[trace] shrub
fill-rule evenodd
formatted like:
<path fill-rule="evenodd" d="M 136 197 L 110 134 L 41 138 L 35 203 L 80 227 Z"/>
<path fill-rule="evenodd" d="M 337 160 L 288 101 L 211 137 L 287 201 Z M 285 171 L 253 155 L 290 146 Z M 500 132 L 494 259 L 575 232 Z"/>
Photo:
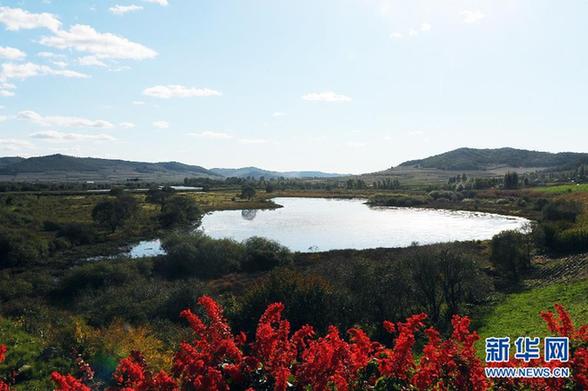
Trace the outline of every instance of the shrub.
<path fill-rule="evenodd" d="M 39 261 L 48 256 L 49 246 L 48 242 L 43 238 L 37 236 L 30 232 L 25 230 L 21 231 L 5 230 L 7 231 L 0 231 L 0 268 L 12 266 L 20 266 L 25 265 Z"/>
<path fill-rule="evenodd" d="M 292 255 L 289 249 L 274 241 L 259 237 L 253 237 L 248 239 L 244 242 L 245 248 L 245 256 L 242 262 L 242 266 L 243 270 L 251 272 L 258 271 L 267 271 L 279 266 L 283 266 L 291 264 L 292 260 Z"/>
<path fill-rule="evenodd" d="M 259 280 L 252 289 L 247 292 L 241 301 L 239 312 L 235 316 L 237 322 L 246 330 L 250 331 L 254 330 L 258 314 L 271 304 L 278 301 L 286 304 L 287 309 L 286 314 L 294 326 L 300 327 L 306 324 L 312 324 L 324 331 L 331 322 L 341 318 L 339 311 L 344 300 L 326 280 L 317 276 L 309 276 L 287 269 L 277 269 Z"/>
<path fill-rule="evenodd" d="M 179 196 L 174 196 L 167 199 L 163 205 L 159 218 L 160 224 L 164 227 L 169 228 L 174 226 L 178 226 L 192 224 L 199 225 L 202 215 L 202 211 L 196 202 L 190 198 Z"/>
<path fill-rule="evenodd" d="M 117 198 L 105 200 L 98 202 L 92 211 L 92 217 L 95 222 L 100 225 L 109 228 L 113 232 L 122 225 L 137 212 L 137 201 L 131 196 L 121 196 Z"/>
<path fill-rule="evenodd" d="M 428 197 L 424 196 L 416 195 L 412 195 L 396 194 L 394 195 L 376 195 L 371 197 L 368 201 L 369 205 L 382 206 L 389 206 L 406 207 L 417 206 L 422 205 L 428 202 Z"/>
<path fill-rule="evenodd" d="M 162 245 L 168 255 L 158 262 L 158 270 L 170 277 L 176 278 L 183 277 L 196 277 L 205 279 L 219 277 L 225 274 L 237 271 L 244 254 L 244 250 L 243 246 L 234 240 L 226 239 L 222 239 L 218 240 L 212 239 L 201 233 L 195 233 L 186 235 L 176 234 L 169 237 L 164 240 Z"/>
<path fill-rule="evenodd" d="M 490 260 L 497 269 L 507 274 L 513 281 L 518 281 L 522 272 L 528 269 L 530 265 L 530 250 L 528 250 L 529 243 L 525 235 L 517 231 L 504 231 L 492 237 Z"/>
<path fill-rule="evenodd" d="M 96 231 L 93 226 L 85 224 L 77 223 L 68 223 L 61 226 L 57 232 L 57 236 L 66 238 L 69 242 L 75 245 L 81 245 L 94 243 L 96 241 L 97 235 Z"/>
<path fill-rule="evenodd" d="M 542 211 L 543 219 L 550 221 L 564 220 L 568 221 L 575 222 L 577 217 L 581 212 L 582 208 L 581 204 L 575 201 L 561 200 L 556 200 L 549 203 L 543 207 Z"/>

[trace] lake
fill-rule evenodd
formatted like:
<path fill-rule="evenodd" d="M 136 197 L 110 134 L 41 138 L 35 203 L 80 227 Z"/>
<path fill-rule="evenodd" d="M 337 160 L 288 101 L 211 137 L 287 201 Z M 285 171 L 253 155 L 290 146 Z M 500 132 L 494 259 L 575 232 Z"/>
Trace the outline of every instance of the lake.
<path fill-rule="evenodd" d="M 260 236 L 275 240 L 294 251 L 325 251 L 339 249 L 364 249 L 382 247 L 406 247 L 415 242 L 426 244 L 454 241 L 485 240 L 504 230 L 521 229 L 529 220 L 523 218 L 478 212 L 415 208 L 371 207 L 365 204 L 366 200 L 362 199 L 286 198 L 276 198 L 272 200 L 284 208 L 269 210 L 233 210 L 212 212 L 204 216 L 201 228 L 206 234 L 214 238 L 230 238 L 240 241 L 253 236 Z M 133 257 L 157 255 L 163 253 L 159 241 L 144 241 L 132 248 L 131 253 Z"/>

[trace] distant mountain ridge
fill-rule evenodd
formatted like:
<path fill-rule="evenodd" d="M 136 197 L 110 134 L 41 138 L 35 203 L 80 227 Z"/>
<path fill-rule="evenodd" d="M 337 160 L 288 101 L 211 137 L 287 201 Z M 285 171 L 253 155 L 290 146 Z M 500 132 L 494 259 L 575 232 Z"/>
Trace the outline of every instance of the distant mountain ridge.
<path fill-rule="evenodd" d="M 407 161 L 399 165 L 398 168 L 411 168 L 450 170 L 491 170 L 499 167 L 528 168 L 557 168 L 574 167 L 583 162 L 588 164 L 588 153 L 580 153 L 568 152 L 554 153 L 508 148 L 488 149 L 460 148 L 455 150 L 421 159 Z"/>
<path fill-rule="evenodd" d="M 26 158 L 14 157 L 8 157 L 0 158 L 0 179 L 17 180 L 65 180 L 69 181 L 80 180 L 119 180 L 136 178 L 146 180 L 159 180 L 167 178 L 174 181 L 181 180 L 186 177 L 195 177 L 218 178 L 217 175 L 202 167 L 175 162 L 164 162 L 158 163 L 136 162 L 122 160 L 67 156 L 67 155 L 56 154 L 46 156 Z"/>
<path fill-rule="evenodd" d="M 106 159 L 86 157 L 76 157 L 59 154 L 28 158 L 16 157 L 0 157 L 0 180 L 21 181 L 121 181 L 133 179 L 152 181 L 179 182 L 188 177 L 222 179 L 229 177 L 275 178 L 279 177 L 292 178 L 326 178 L 342 176 L 338 174 L 325 173 L 318 171 L 303 171 L 281 172 L 265 170 L 255 167 L 249 167 L 234 169 L 217 168 L 210 170 L 200 166 L 184 164 L 177 162 L 160 162 L 156 163 L 138 162 L 115 159 Z"/>
<path fill-rule="evenodd" d="M 267 178 L 276 178 L 280 177 L 289 178 L 332 178 L 346 176 L 343 174 L 327 173 L 319 171 L 291 171 L 283 172 L 266 170 L 255 167 L 244 167 L 242 168 L 213 168 L 209 170 L 216 174 L 226 177 L 234 177 L 245 178 L 249 177 L 258 178 L 262 177 Z"/>

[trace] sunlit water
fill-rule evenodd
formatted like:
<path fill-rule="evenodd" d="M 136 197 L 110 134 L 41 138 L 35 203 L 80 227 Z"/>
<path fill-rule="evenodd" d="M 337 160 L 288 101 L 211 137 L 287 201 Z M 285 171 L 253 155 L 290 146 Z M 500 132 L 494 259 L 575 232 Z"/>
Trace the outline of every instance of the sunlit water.
<path fill-rule="evenodd" d="M 431 209 L 383 207 L 371 207 L 365 204 L 365 200 L 356 199 L 350 200 L 314 198 L 275 198 L 274 202 L 284 207 L 273 210 L 242 210 L 218 211 L 207 214 L 203 219 L 201 229 L 212 238 L 230 238 L 240 241 L 255 236 L 260 236 L 275 240 L 295 251 L 325 251 L 337 249 L 364 249 L 382 247 L 406 247 L 415 242 L 425 244 L 454 241 L 477 240 L 485 240 L 504 230 L 520 229 L 529 221 L 523 218 L 476 212 Z M 136 257 L 162 254 L 159 241 L 142 242 L 131 250 L 132 256 Z M 150 249 L 146 253 L 142 249 Z"/>

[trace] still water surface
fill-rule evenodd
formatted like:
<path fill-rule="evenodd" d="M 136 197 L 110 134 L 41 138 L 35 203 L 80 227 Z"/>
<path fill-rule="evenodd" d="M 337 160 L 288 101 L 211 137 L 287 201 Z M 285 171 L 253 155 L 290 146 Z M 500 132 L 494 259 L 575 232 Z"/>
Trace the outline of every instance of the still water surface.
<path fill-rule="evenodd" d="M 370 207 L 361 199 L 344 200 L 340 199 L 306 198 L 274 198 L 275 202 L 284 207 L 273 210 L 237 210 L 212 212 L 203 218 L 201 229 L 212 238 L 230 238 L 240 241 L 253 236 L 260 236 L 275 240 L 295 251 L 324 251 L 336 249 L 362 249 L 382 247 L 405 247 L 415 242 L 426 244 L 459 240 L 485 240 L 504 230 L 520 229 L 529 221 L 523 218 L 476 212 L 432 209 L 381 207 Z M 136 257 L 156 255 L 162 253 L 159 241 L 149 241 L 140 243 L 131 250 L 131 256 Z"/>

